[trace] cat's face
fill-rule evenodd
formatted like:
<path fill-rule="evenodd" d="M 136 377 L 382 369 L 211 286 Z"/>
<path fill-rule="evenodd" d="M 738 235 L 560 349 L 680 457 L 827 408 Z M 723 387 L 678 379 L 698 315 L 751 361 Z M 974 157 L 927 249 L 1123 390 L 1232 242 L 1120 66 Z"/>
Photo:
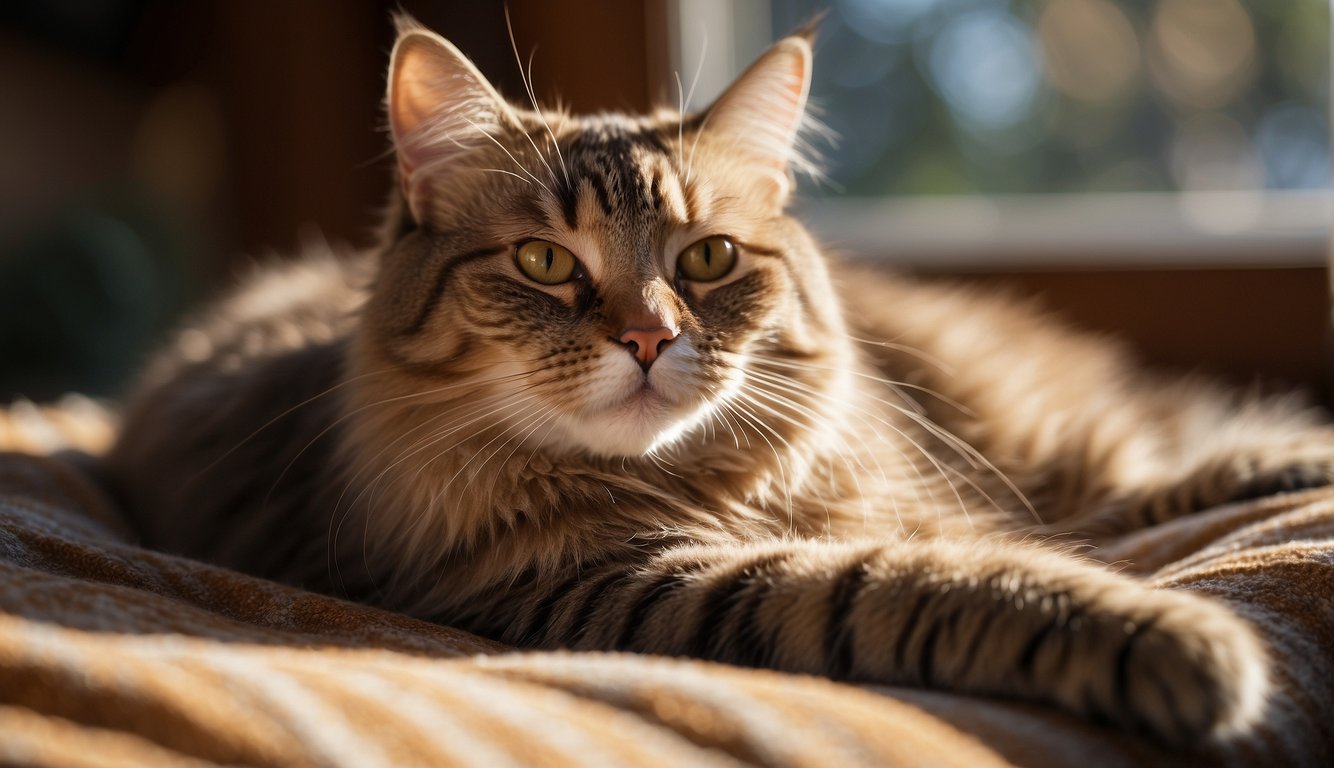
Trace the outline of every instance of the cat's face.
<path fill-rule="evenodd" d="M 391 73 L 390 110 L 410 220 L 385 254 L 368 315 L 377 343 L 391 364 L 441 383 L 440 401 L 455 404 L 464 391 L 478 424 L 505 424 L 504 438 L 610 456 L 638 456 L 700 430 L 745 386 L 748 370 L 759 357 L 818 356 L 838 323 L 820 256 L 800 227 L 782 214 L 788 186 L 787 164 L 804 100 L 810 54 L 804 41 L 790 39 L 769 53 L 703 117 L 683 123 L 675 114 L 636 118 L 614 115 L 583 118 L 518 110 L 502 101 L 452 46 L 422 30 L 408 29 L 399 40 Z"/>

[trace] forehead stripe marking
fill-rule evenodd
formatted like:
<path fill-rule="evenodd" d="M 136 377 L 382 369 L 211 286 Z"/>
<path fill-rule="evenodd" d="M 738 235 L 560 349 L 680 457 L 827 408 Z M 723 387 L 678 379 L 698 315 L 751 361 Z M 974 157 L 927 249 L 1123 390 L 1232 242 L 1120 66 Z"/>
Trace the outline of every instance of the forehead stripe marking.
<path fill-rule="evenodd" d="M 607 188 L 601 175 L 597 173 L 588 173 L 585 177 L 593 189 L 597 197 L 600 206 L 605 216 L 612 216 L 613 209 Z"/>
<path fill-rule="evenodd" d="M 650 187 L 650 195 L 652 199 L 653 209 L 660 211 L 663 209 L 663 198 L 661 188 L 661 174 L 659 170 L 655 169 L 652 176 Z"/>
<path fill-rule="evenodd" d="M 579 177 L 577 173 L 573 179 L 567 175 L 561 179 L 557 180 L 556 193 L 566 225 L 572 230 L 577 228 L 577 210 Z"/>
<path fill-rule="evenodd" d="M 666 156 L 667 150 L 661 134 L 653 130 L 633 132 L 612 126 L 604 126 L 600 130 L 577 136 L 568 147 L 565 155 L 574 169 L 567 179 L 557 179 L 555 194 L 566 224 L 571 230 L 578 227 L 578 202 L 585 181 L 589 184 L 603 213 L 612 216 L 617 205 L 642 211 L 660 207 L 660 192 L 654 196 L 641 181 L 638 165 L 633 158 L 635 149 L 647 149 Z"/>

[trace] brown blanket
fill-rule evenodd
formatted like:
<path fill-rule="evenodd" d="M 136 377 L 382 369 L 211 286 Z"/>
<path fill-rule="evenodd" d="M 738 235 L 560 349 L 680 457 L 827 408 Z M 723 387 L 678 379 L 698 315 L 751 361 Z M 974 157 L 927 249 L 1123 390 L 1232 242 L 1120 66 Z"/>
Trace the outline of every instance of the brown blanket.
<path fill-rule="evenodd" d="M 1103 555 L 1127 563 L 1164 587 L 1202 590 L 1229 600 L 1261 627 L 1278 662 L 1278 688 L 1260 732 L 1198 755 L 1170 755 L 1155 746 L 1038 706 L 903 689 L 865 689 L 811 678 L 693 662 L 608 654 L 518 653 L 463 633 L 136 548 L 108 503 L 73 467 L 52 459 L 11 454 L 0 457 L 0 764 L 38 766 L 277 765 L 636 765 L 951 766 L 1334 765 L 1334 490 L 1313 491 L 1223 508 L 1136 535 Z"/>

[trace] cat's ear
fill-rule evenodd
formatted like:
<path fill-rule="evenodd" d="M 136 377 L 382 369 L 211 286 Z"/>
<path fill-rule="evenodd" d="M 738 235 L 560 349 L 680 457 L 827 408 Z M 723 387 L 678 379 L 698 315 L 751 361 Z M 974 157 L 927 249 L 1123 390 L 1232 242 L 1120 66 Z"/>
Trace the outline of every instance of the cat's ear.
<path fill-rule="evenodd" d="M 391 55 L 386 99 L 390 126 L 398 160 L 404 195 L 415 219 L 420 220 L 423 179 L 455 162 L 461 161 L 473 148 L 489 141 L 507 127 L 517 124 L 517 119 L 509 106 L 471 62 L 451 43 L 403 15 L 396 19 L 398 37 Z"/>
<path fill-rule="evenodd" d="M 812 52 L 809 33 L 793 35 L 778 41 L 754 62 L 708 109 L 701 125 L 701 130 L 742 154 L 775 185 L 773 191 L 785 199 L 790 185 L 789 169 L 796 158 L 798 134 L 804 118 L 811 77 Z"/>

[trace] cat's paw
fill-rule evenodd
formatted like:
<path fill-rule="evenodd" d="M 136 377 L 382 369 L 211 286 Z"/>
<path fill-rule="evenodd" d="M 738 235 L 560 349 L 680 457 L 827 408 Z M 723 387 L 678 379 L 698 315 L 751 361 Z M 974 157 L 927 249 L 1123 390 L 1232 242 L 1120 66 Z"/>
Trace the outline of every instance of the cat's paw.
<path fill-rule="evenodd" d="M 1206 738 L 1242 732 L 1260 719 L 1269 687 L 1267 652 L 1249 625 L 1223 605 L 1186 593 L 1162 591 L 1149 593 L 1139 604 L 1116 612 L 1122 623 L 1118 640 L 1105 658 L 1088 658 L 1087 664 L 1103 666 L 1106 676 L 1099 685 L 1087 691 L 1101 693 L 1087 698 L 1088 714 L 1178 745 L 1190 745 Z"/>
<path fill-rule="evenodd" d="M 1187 590 L 1154 589 L 1136 580 L 1047 552 L 1026 551 L 1000 572 L 991 571 L 960 589 L 941 590 L 937 615 L 927 615 L 920 598 L 899 625 L 909 627 L 905 638 L 879 666 L 892 670 L 887 682 L 921 684 L 1049 702 L 1081 716 L 1182 747 L 1247 730 L 1261 720 L 1270 689 L 1268 654 L 1254 628 L 1226 604 Z M 853 656 L 866 661 L 867 649 L 863 644 Z M 1003 557 L 994 551 L 987 570 Z"/>

